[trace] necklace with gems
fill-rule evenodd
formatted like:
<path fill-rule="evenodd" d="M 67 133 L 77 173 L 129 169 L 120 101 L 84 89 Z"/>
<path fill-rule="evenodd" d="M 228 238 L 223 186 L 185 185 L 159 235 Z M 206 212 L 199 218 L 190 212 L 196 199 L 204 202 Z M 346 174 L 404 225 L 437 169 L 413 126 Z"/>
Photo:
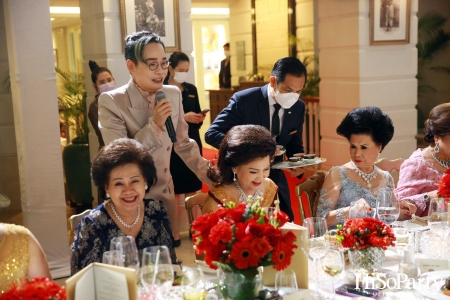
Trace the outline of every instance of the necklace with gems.
<path fill-rule="evenodd" d="M 357 167 L 353 161 L 351 161 L 356 173 L 367 183 L 367 187 L 370 189 L 372 186 L 370 182 L 372 179 L 376 178 L 377 174 L 377 171 L 375 165 L 373 170 L 371 173 L 367 174 L 363 172 Z"/>
<path fill-rule="evenodd" d="M 137 210 L 137 216 L 134 222 L 130 225 L 126 224 L 124 220 L 120 217 L 115 209 L 114 205 L 112 201 L 109 202 L 109 203 L 111 207 L 112 211 L 115 216 L 123 226 L 129 229 L 133 227 L 138 223 L 140 216 L 140 205 L 138 205 Z"/>
<path fill-rule="evenodd" d="M 430 152 L 433 158 L 442 166 L 447 169 L 450 167 L 450 160 L 445 161 L 443 160 L 442 160 L 435 155 L 434 151 L 430 150 Z"/>
<path fill-rule="evenodd" d="M 240 203 L 242 203 L 246 202 L 248 197 L 242 189 L 237 179 L 235 182 L 239 195 L 239 199 L 238 199 Z M 262 197 L 263 195 L 263 194 L 259 188 L 252 197 L 255 198 L 259 196 Z"/>

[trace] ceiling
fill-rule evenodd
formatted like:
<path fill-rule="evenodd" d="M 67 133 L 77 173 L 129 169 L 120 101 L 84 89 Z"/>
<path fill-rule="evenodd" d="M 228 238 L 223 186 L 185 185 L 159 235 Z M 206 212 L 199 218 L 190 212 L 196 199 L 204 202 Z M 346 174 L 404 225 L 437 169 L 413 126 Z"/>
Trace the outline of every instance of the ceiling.
<path fill-rule="evenodd" d="M 69 26 L 77 24 L 81 22 L 79 15 L 75 14 L 75 15 L 68 14 L 64 15 L 58 14 L 51 14 L 51 16 L 54 20 L 52 22 L 52 28 L 56 28 Z M 205 7 L 210 8 L 225 7 L 229 7 L 229 4 L 233 3 L 236 1 L 244 1 L 242 0 L 191 0 L 192 6 L 196 8 Z M 50 6 L 58 6 L 79 7 L 79 0 L 50 0 Z M 178 0 L 183 1 L 185 0 Z"/>

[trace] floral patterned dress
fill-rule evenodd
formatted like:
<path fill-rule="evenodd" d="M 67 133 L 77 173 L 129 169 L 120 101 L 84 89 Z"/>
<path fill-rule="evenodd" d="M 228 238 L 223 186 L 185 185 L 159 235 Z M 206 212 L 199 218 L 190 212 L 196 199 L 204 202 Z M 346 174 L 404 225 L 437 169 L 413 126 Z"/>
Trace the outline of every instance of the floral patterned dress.
<path fill-rule="evenodd" d="M 356 181 L 358 175 L 348 174 L 348 168 L 345 166 L 334 167 L 330 170 L 325 179 L 324 185 L 321 189 L 316 213 L 318 217 L 326 217 L 330 211 L 350 206 L 351 202 L 356 201 L 363 197 L 372 208 L 376 208 L 377 198 L 380 191 L 385 192 L 389 195 L 392 195 L 394 187 L 393 178 L 388 172 L 383 171 L 376 167 L 383 176 L 378 176 L 371 182 L 373 186 L 369 190 Z M 337 226 L 329 226 L 329 229 L 333 229 Z"/>
<path fill-rule="evenodd" d="M 91 263 L 96 262 L 101 262 L 103 253 L 110 250 L 110 242 L 113 237 L 122 236 L 126 235 L 116 224 L 108 213 L 104 203 L 91 210 L 90 214 L 83 218 L 78 226 L 74 241 L 71 246 L 71 275 L 75 274 Z M 150 199 L 144 199 L 144 220 L 140 230 L 135 239 L 139 254 L 140 263 L 142 258 L 142 252 L 144 248 L 157 245 L 166 245 L 170 250 L 172 262 L 176 262 L 176 255 L 172 244 L 173 238 L 168 215 L 161 202 Z"/>

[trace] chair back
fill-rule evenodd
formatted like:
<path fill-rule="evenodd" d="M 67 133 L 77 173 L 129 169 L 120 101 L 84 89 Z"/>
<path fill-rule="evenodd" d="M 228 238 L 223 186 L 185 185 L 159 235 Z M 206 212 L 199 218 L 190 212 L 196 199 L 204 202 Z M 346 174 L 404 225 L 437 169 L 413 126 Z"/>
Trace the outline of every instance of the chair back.
<path fill-rule="evenodd" d="M 315 217 L 316 213 L 317 201 L 322 187 L 325 179 L 326 171 L 318 170 L 309 178 L 303 182 L 299 184 L 295 188 L 301 215 L 302 220 L 309 216 L 310 217 Z M 306 196 L 307 201 L 304 206 L 304 204 L 302 200 L 302 195 Z"/>
<path fill-rule="evenodd" d="M 1 191 L 0 193 L 0 208 L 4 208 L 9 206 L 11 202 L 9 198 L 4 194 Z"/>
<path fill-rule="evenodd" d="M 382 170 L 386 171 L 390 173 L 394 180 L 395 185 L 397 185 L 399 178 L 399 173 L 401 165 L 404 161 L 404 159 L 400 158 L 392 160 L 384 159 L 386 158 L 380 158 L 375 164 L 376 166 Z"/>
<path fill-rule="evenodd" d="M 78 225 L 83 217 L 84 217 L 90 213 L 91 209 L 89 209 L 79 214 L 73 215 L 69 217 L 69 223 L 70 231 L 75 235 Z"/>
<path fill-rule="evenodd" d="M 205 204 L 207 196 L 207 193 L 203 193 L 201 192 L 186 198 L 185 201 L 185 206 L 188 217 L 189 225 L 189 233 L 190 237 L 192 237 L 192 233 L 191 229 L 192 225 L 195 219 L 193 211 L 193 207 L 198 206 L 201 212 L 202 209 Z"/>

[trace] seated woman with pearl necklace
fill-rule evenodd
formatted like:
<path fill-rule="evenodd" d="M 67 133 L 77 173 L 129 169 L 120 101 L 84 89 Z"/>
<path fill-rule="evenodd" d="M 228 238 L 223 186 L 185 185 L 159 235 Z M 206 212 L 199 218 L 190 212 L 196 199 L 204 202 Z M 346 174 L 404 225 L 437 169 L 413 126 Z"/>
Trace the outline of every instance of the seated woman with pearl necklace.
<path fill-rule="evenodd" d="M 152 156 L 148 150 L 136 140 L 125 138 L 120 138 L 103 147 L 94 159 L 92 164 L 91 175 L 94 183 L 102 196 L 106 196 L 106 201 L 95 208 L 81 220 L 71 247 L 71 275 L 75 274 L 93 262 L 101 262 L 103 253 L 109 250 L 112 238 L 120 236 L 133 236 L 136 242 L 140 261 L 144 248 L 157 245 L 163 245 L 168 246 L 173 264 L 177 261 L 173 245 L 173 238 L 168 214 L 162 203 L 156 199 L 144 199 L 146 194 L 157 179 L 156 170 Z"/>
<path fill-rule="evenodd" d="M 382 170 L 375 166 L 376 158 L 393 137 L 394 129 L 391 119 L 377 107 L 361 107 L 350 111 L 337 128 L 337 133 L 349 141 L 351 161 L 341 166 L 332 168 L 327 175 L 320 193 L 317 209 L 317 216 L 326 218 L 327 223 L 329 228 L 333 228 L 336 224 L 343 223 L 352 210 L 356 210 L 369 213 L 375 210 L 377 199 L 382 192 L 393 197 L 394 183 L 392 176 L 387 172 Z M 401 219 L 405 214 L 414 214 L 416 209 L 415 205 L 407 201 L 400 201 Z M 350 206 L 355 200 L 357 205 Z"/>

